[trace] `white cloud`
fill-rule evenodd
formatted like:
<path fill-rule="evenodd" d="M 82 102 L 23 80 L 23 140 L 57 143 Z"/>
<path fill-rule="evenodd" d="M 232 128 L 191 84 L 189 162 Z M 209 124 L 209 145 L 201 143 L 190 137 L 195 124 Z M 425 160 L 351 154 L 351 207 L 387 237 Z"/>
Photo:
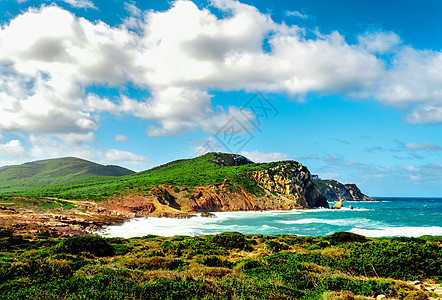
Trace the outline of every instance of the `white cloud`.
<path fill-rule="evenodd" d="M 310 17 L 306 14 L 304 14 L 298 11 L 286 11 L 286 16 L 295 17 L 301 18 L 301 19 L 305 20 L 309 18 Z"/>
<path fill-rule="evenodd" d="M 123 151 L 115 149 L 110 149 L 105 152 L 104 159 L 104 161 L 108 163 L 116 163 L 116 162 L 125 164 L 134 165 L 138 165 L 146 162 L 150 160 L 146 157 L 147 156 L 135 154 L 127 151 Z"/>
<path fill-rule="evenodd" d="M 29 152 L 29 157 L 32 159 L 39 159 L 61 157 L 71 156 L 96 161 L 103 164 L 107 164 L 109 163 L 121 165 L 140 166 L 149 161 L 149 158 L 143 155 L 137 154 L 127 151 L 115 149 L 96 149 L 82 143 L 75 143 L 75 138 L 73 138 L 73 143 L 69 144 L 61 140 L 52 138 L 45 135 L 30 135 L 28 140 L 31 145 Z M 0 151 L 0 157 L 2 156 Z"/>
<path fill-rule="evenodd" d="M 314 38 L 307 38 L 302 28 L 274 22 L 271 17 L 258 11 L 255 7 L 231 0 L 214 0 L 210 4 L 226 13 L 224 18 L 218 18 L 207 8 L 201 9 L 191 1 L 177 0 L 167 10 L 142 12 L 132 4 L 125 4 L 131 16 L 118 27 L 112 27 L 100 21 L 90 22 L 54 5 L 33 8 L 17 16 L 0 29 L 0 130 L 23 131 L 30 133 L 77 134 L 86 137 L 99 128 L 100 113 L 128 114 L 158 123 L 146 129 L 149 136 L 172 135 L 189 130 L 201 129 L 212 133 L 239 109 L 231 108 L 226 112 L 214 109 L 211 104 L 211 90 L 238 90 L 271 92 L 301 95 L 311 92 L 348 95 L 361 98 L 372 98 L 408 112 L 405 121 L 414 124 L 442 123 L 442 53 L 437 51 L 419 50 L 403 45 L 398 35 L 391 32 L 366 33 L 360 36 L 357 44 L 351 45 L 337 31 L 325 36 L 318 32 Z M 129 83 L 150 91 L 152 96 L 146 99 L 133 100 L 122 96 L 119 100 L 111 100 L 100 95 L 85 93 L 86 88 L 92 84 L 115 87 Z M 65 0 L 75 7 L 92 8 L 93 2 L 80 0 Z M 262 44 L 267 37 L 271 51 L 263 51 Z M 387 53 L 392 57 L 391 61 L 384 61 L 381 55 Z"/>
<path fill-rule="evenodd" d="M 405 121 L 411 124 L 435 124 L 442 123 L 442 106 L 424 105 L 420 105 L 412 110 L 405 118 Z"/>
<path fill-rule="evenodd" d="M 193 147 L 194 152 L 196 156 L 200 156 L 210 152 L 222 152 L 221 147 L 222 147 L 214 138 L 210 136 L 210 137 L 203 139 L 198 140 L 197 142 L 197 146 Z"/>
<path fill-rule="evenodd" d="M 66 143 L 70 145 L 81 144 L 85 142 L 91 142 L 95 140 L 95 136 L 93 132 L 90 132 L 82 134 L 74 133 L 62 134 L 58 134 L 57 137 Z"/>
<path fill-rule="evenodd" d="M 375 53 L 381 54 L 390 53 L 397 50 L 399 46 L 402 42 L 400 38 L 396 33 L 392 32 L 368 32 L 363 35 L 358 36 L 359 45 L 365 49 L 370 52 Z"/>
<path fill-rule="evenodd" d="M 427 151 L 442 151 L 442 147 L 437 145 L 433 143 L 422 143 L 418 144 L 412 143 L 408 143 L 406 144 L 405 145 L 405 150 Z"/>
<path fill-rule="evenodd" d="M 8 142 L 4 144 L 0 144 L 0 157 L 19 157 L 24 155 L 25 153 L 25 149 L 21 141 L 16 139 Z"/>
<path fill-rule="evenodd" d="M 248 158 L 252 161 L 256 163 L 262 163 L 269 162 L 286 160 L 290 160 L 291 158 L 289 155 L 282 153 L 275 152 L 265 153 L 256 150 L 254 151 L 242 151 L 240 154 Z"/>
<path fill-rule="evenodd" d="M 129 140 L 129 137 L 121 134 L 117 134 L 114 138 L 115 140 L 123 143 Z"/>
<path fill-rule="evenodd" d="M 154 90 L 152 99 L 147 104 L 146 108 L 135 113 L 137 116 L 158 121 L 162 127 L 150 126 L 148 129 L 148 136 L 157 136 L 172 135 L 180 132 L 184 130 L 195 129 L 200 125 L 202 121 L 210 117 L 212 113 L 210 102 L 211 97 L 207 92 L 195 89 L 171 88 L 167 88 L 155 91 Z"/>
<path fill-rule="evenodd" d="M 0 99 L 0 129 L 34 132 L 71 133 L 83 133 L 98 129 L 99 123 L 98 116 L 89 113 L 84 107 L 84 86 L 95 81 L 112 84 L 124 80 L 124 75 L 131 67 L 126 58 L 127 53 L 123 45 L 131 38 L 131 34 L 117 28 L 113 29 L 101 22 L 94 23 L 75 17 L 72 13 L 55 6 L 42 7 L 41 9 L 32 9 L 18 16 L 0 30 Z"/>
<path fill-rule="evenodd" d="M 88 0 L 59 0 L 61 1 L 69 4 L 73 7 L 78 8 L 88 8 L 97 9 L 92 1 Z"/>

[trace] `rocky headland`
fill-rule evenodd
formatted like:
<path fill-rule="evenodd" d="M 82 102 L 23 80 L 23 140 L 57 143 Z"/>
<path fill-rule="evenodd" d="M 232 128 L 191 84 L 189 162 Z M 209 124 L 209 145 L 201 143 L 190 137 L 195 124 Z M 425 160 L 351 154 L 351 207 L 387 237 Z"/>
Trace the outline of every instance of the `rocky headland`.
<path fill-rule="evenodd" d="M 343 184 L 335 180 L 329 179 L 328 180 L 314 179 L 313 182 L 318 187 L 322 194 L 327 200 L 329 202 L 344 201 L 342 202 L 351 201 L 378 201 L 362 193 L 358 187 L 354 184 Z"/>
<path fill-rule="evenodd" d="M 283 161 L 266 164 L 256 164 L 241 155 L 218 153 L 213 153 L 194 159 L 177 161 L 158 167 L 149 173 L 143 172 L 124 180 L 131 180 L 135 178 L 148 178 L 176 170 L 180 172 L 168 174 L 189 174 L 194 183 L 206 176 L 215 176 L 220 179 L 218 183 L 199 185 L 145 184 L 140 180 L 128 187 L 108 195 L 77 200 L 60 197 L 37 196 L 30 197 L 9 195 L 0 197 L 0 227 L 28 234 L 37 234 L 41 233 L 65 236 L 91 234 L 102 225 L 117 224 L 134 217 L 169 217 L 186 218 L 191 217 L 196 213 L 204 213 L 230 211 L 251 211 L 309 209 L 317 207 L 329 208 L 328 202 L 345 201 L 375 201 L 365 195 L 353 184 L 342 184 L 334 180 L 323 180 L 313 179 L 307 167 L 296 161 Z M 173 182 L 179 177 L 172 175 Z M 220 177 L 218 174 L 227 174 Z M 190 167 L 193 172 L 188 172 Z M 204 165 L 198 167 L 198 163 Z"/>

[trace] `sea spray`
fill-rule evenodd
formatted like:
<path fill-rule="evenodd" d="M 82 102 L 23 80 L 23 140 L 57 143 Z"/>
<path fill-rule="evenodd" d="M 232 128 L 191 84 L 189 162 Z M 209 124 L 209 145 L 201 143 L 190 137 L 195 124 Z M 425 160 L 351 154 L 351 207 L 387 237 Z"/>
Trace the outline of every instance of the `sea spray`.
<path fill-rule="evenodd" d="M 442 198 L 387 198 L 380 202 L 350 202 L 355 209 L 348 209 L 349 202 L 343 202 L 346 208 L 338 210 L 323 209 L 301 210 L 246 212 L 215 212 L 215 218 L 206 218 L 199 216 L 187 219 L 161 218 L 136 218 L 128 221 L 121 225 L 106 226 L 98 232 L 101 236 L 120 237 L 132 237 L 153 234 L 163 236 L 186 235 L 192 236 L 214 234 L 229 231 L 236 231 L 246 234 L 258 233 L 275 235 L 288 234 L 318 236 L 328 235 L 340 231 L 347 231 L 361 234 L 372 237 L 397 236 L 442 235 Z"/>

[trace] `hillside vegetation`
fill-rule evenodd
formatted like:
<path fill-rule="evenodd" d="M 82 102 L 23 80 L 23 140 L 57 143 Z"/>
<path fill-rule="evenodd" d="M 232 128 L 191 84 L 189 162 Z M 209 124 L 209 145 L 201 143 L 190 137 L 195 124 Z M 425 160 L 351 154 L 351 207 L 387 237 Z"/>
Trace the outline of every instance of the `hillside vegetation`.
<path fill-rule="evenodd" d="M 97 199 L 114 195 L 126 190 L 137 189 L 142 189 L 154 185 L 172 185 L 186 187 L 202 186 L 221 183 L 227 179 L 239 184 L 242 186 L 252 190 L 257 188 L 256 182 L 246 176 L 247 172 L 255 171 L 276 166 L 282 162 L 269 163 L 265 164 L 254 164 L 249 161 L 242 165 L 236 165 L 231 154 L 215 153 L 209 153 L 196 158 L 177 160 L 145 171 L 125 176 L 114 177 L 92 176 L 86 177 L 86 173 L 78 173 L 85 178 L 76 179 L 75 176 L 68 175 L 60 178 L 67 179 L 58 181 L 49 179 L 48 172 L 40 172 L 30 178 L 36 178 L 34 182 L 28 186 L 24 187 L 18 184 L 6 186 L 8 181 L 5 181 L 0 188 L 0 194 L 11 194 L 27 196 L 36 196 L 57 197 L 69 199 Z M 224 167 L 218 166 L 214 161 L 224 162 Z M 52 169 L 52 174 L 57 174 L 55 169 Z M 291 162 L 299 165 L 299 163 Z"/>
<path fill-rule="evenodd" d="M 0 229 L 0 299 L 319 299 L 375 299 L 379 296 L 389 299 L 441 299 L 431 289 L 442 283 L 442 271 L 440 264 L 442 257 L 441 237 L 372 239 L 346 232 L 339 232 L 326 237 L 245 235 L 235 232 L 228 232 L 210 236 L 191 237 L 187 236 L 163 237 L 150 235 L 132 239 L 80 236 L 63 239 L 44 236 L 34 237 L 13 235 L 10 231 Z"/>
<path fill-rule="evenodd" d="M 106 166 L 81 159 L 72 157 L 44 160 L 26 163 L 21 165 L 0 167 L 0 192 L 3 194 L 21 192 L 60 184 L 64 184 L 71 181 L 86 178 L 94 177 L 94 181 L 98 182 L 116 177 L 129 175 L 135 172 L 122 167 L 110 165 Z"/>

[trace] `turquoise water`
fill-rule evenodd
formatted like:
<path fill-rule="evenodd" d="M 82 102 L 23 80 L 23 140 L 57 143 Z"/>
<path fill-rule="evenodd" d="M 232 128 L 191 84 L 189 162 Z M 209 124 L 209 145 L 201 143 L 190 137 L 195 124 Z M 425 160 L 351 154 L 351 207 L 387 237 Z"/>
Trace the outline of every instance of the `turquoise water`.
<path fill-rule="evenodd" d="M 289 234 L 319 236 L 331 234 L 338 231 L 347 231 L 373 237 L 442 235 L 442 198 L 378 198 L 382 202 L 344 202 L 344 209 L 336 210 L 324 209 L 256 212 L 223 212 L 215 213 L 216 218 L 205 218 L 198 216 L 188 219 L 158 218 L 136 218 L 128 221 L 121 225 L 107 226 L 98 233 L 104 236 L 119 237 L 132 237 L 152 234 L 164 236 L 183 235 L 201 235 L 214 234 L 227 231 L 236 231 L 246 234 L 256 233 L 263 234 Z M 349 204 L 353 206 L 353 210 L 348 209 Z"/>

